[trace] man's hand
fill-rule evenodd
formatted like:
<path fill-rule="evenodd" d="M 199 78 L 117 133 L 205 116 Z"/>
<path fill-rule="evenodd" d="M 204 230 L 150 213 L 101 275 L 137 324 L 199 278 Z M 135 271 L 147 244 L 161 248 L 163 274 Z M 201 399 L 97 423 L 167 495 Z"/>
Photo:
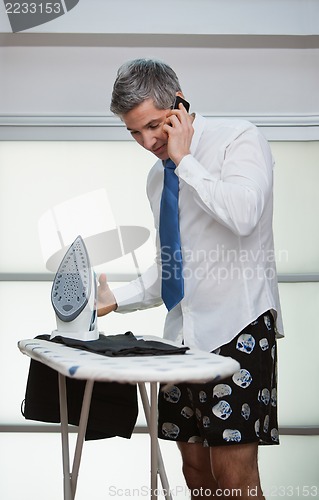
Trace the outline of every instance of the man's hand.
<path fill-rule="evenodd" d="M 182 103 L 179 104 L 179 109 L 172 109 L 166 119 L 166 123 L 163 127 L 163 130 L 168 134 L 168 151 L 169 157 L 177 167 L 183 157 L 190 154 L 190 146 L 194 131 L 192 123 L 194 119 L 194 117 L 188 113 Z"/>
<path fill-rule="evenodd" d="M 97 316 L 103 316 L 117 309 L 117 304 L 115 298 L 108 285 L 106 275 L 102 273 L 99 278 L 97 310 Z"/>

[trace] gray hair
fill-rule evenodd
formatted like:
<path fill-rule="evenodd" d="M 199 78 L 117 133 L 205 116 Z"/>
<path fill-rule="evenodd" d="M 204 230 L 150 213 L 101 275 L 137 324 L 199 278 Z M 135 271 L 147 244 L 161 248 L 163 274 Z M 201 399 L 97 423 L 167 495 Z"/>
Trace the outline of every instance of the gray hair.
<path fill-rule="evenodd" d="M 152 59 L 137 59 L 125 63 L 119 68 L 113 88 L 110 110 L 116 115 L 122 116 L 147 99 L 151 98 L 156 108 L 161 109 L 168 109 L 173 105 L 175 98 L 177 92 L 181 90 L 177 75 L 168 64 Z"/>

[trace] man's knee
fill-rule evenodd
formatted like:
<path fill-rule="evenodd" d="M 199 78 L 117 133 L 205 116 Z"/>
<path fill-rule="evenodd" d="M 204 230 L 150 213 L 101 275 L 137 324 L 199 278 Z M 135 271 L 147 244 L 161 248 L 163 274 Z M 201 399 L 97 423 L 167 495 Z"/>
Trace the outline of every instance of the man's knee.
<path fill-rule="evenodd" d="M 193 444 L 179 442 L 178 446 L 182 456 L 182 464 L 183 472 L 187 485 L 190 490 L 200 489 L 202 487 L 214 487 L 214 482 L 211 471 L 210 460 L 210 455 L 209 448 L 203 448 L 202 444 L 192 443 Z"/>
<path fill-rule="evenodd" d="M 210 448 L 212 473 L 218 485 L 221 489 L 234 490 L 253 484 L 258 487 L 259 483 L 259 477 L 257 455 L 257 444 L 253 443 L 254 444 L 240 445 L 234 445 L 223 447 Z"/>

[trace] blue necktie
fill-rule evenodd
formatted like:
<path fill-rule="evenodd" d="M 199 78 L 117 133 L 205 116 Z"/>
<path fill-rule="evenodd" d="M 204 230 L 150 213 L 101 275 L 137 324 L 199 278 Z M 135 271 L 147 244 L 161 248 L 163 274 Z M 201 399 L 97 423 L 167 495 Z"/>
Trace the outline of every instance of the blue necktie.
<path fill-rule="evenodd" d="M 166 160 L 164 171 L 164 180 L 160 210 L 160 218 L 159 231 L 161 246 L 162 272 L 162 299 L 169 311 L 178 304 L 182 299 L 184 295 L 184 283 L 182 271 L 182 260 L 180 236 L 179 225 L 178 204 L 179 186 L 179 180 L 174 171 L 176 167 L 172 160 Z"/>

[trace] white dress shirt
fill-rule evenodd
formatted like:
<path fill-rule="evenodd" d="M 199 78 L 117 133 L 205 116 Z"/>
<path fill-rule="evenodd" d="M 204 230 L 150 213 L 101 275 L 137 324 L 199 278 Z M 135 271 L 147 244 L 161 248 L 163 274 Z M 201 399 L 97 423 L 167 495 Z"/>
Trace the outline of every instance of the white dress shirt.
<path fill-rule="evenodd" d="M 166 315 L 164 338 L 176 341 L 183 340 L 187 346 L 211 351 L 230 341 L 244 328 L 267 310 L 271 310 L 275 319 L 278 337 L 283 336 L 283 331 L 278 290 L 272 230 L 273 204 L 273 160 L 268 143 L 253 124 L 246 121 L 222 119 L 208 120 L 197 113 L 193 123 L 194 131 L 190 154 L 184 157 L 175 171 L 179 178 L 180 191 L 179 196 L 180 225 L 185 293 L 182 301 Z M 118 305 L 117 312 L 129 312 L 161 304 L 161 278 L 160 245 L 158 235 L 160 205 L 164 168 L 159 159 L 149 172 L 147 183 L 147 190 L 157 233 L 157 254 L 155 262 L 140 278 L 113 291 Z"/>

